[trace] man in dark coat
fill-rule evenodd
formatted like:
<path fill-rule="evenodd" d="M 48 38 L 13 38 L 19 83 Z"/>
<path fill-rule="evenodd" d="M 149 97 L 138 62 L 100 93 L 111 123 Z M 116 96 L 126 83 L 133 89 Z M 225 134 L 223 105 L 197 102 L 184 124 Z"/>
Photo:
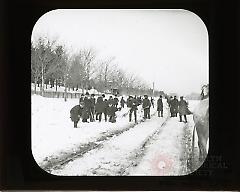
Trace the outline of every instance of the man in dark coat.
<path fill-rule="evenodd" d="M 142 107 L 144 111 L 144 119 L 148 119 L 146 118 L 150 119 L 150 110 L 151 104 L 150 100 L 149 100 L 147 95 L 144 95 L 143 104 L 142 102 Z"/>
<path fill-rule="evenodd" d="M 172 99 L 171 104 L 173 108 L 173 116 L 176 117 L 177 117 L 178 109 L 178 101 L 177 96 L 174 96 L 173 101 Z"/>
<path fill-rule="evenodd" d="M 115 123 L 116 121 L 116 111 L 118 110 L 117 107 L 116 107 L 112 104 L 110 102 L 108 109 L 107 107 L 107 111 L 109 118 L 109 122 Z"/>
<path fill-rule="evenodd" d="M 136 124 L 137 122 L 137 113 L 138 107 L 137 109 L 138 104 L 137 99 L 132 97 L 133 96 L 129 96 L 127 106 L 130 108 L 129 113 L 129 122 L 131 122 L 132 118 L 132 113 L 134 114 L 134 118 Z"/>
<path fill-rule="evenodd" d="M 116 108 L 118 106 L 119 98 L 118 100 L 117 95 L 115 95 L 114 102 L 114 104 L 113 104 Z"/>
<path fill-rule="evenodd" d="M 80 105 L 77 105 L 73 107 L 70 111 L 70 117 L 71 119 L 74 123 L 74 128 L 77 128 L 77 123 L 79 122 L 81 114 L 82 114 L 82 107 L 81 109 Z"/>
<path fill-rule="evenodd" d="M 125 101 L 123 97 L 122 97 L 120 101 L 121 107 L 122 108 L 124 108 Z"/>
<path fill-rule="evenodd" d="M 91 98 L 90 99 L 91 103 L 90 110 L 90 121 L 93 122 L 94 121 L 95 109 L 95 102 L 96 104 L 95 94 L 91 94 Z"/>
<path fill-rule="evenodd" d="M 90 110 L 91 106 L 91 99 L 90 101 L 89 93 L 87 92 L 84 99 L 84 104 L 82 116 L 82 122 L 87 122 L 87 120 L 90 116 L 91 114 L 90 112 L 91 108 Z"/>
<path fill-rule="evenodd" d="M 176 96 L 173 97 L 175 98 L 170 101 L 170 107 L 171 117 L 177 117 L 178 109 L 178 98 L 177 100 Z"/>
<path fill-rule="evenodd" d="M 157 105 L 158 117 L 160 117 L 160 113 L 162 118 L 163 116 L 163 108 L 162 95 L 160 95 L 159 99 L 157 101 Z"/>
<path fill-rule="evenodd" d="M 96 113 L 96 120 L 99 120 L 100 123 L 102 118 L 102 113 L 104 113 L 106 104 L 105 103 L 103 99 L 103 97 L 99 96 L 96 103 L 95 107 Z"/>
<path fill-rule="evenodd" d="M 187 100 L 186 102 L 183 98 L 183 96 L 181 96 L 180 99 L 178 107 L 179 107 L 179 112 L 180 122 L 182 122 L 182 116 L 184 116 L 185 123 L 187 123 L 187 119 L 186 115 L 190 114 L 191 113 L 188 108 L 188 105 Z"/>

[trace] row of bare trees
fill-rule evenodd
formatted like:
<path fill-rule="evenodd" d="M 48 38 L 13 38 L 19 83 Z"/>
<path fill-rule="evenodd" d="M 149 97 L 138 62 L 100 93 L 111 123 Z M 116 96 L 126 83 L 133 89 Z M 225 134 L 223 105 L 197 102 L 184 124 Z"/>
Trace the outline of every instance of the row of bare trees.
<path fill-rule="evenodd" d="M 65 92 L 70 88 L 78 90 L 78 89 L 82 89 L 82 91 L 92 88 L 94 88 L 100 92 L 105 92 L 115 88 L 120 90 L 126 94 L 142 94 L 151 92 L 150 87 L 137 76 L 127 72 L 118 67 L 118 66 L 115 62 L 115 57 L 110 57 L 106 59 L 98 59 L 95 49 L 80 49 L 77 53 L 70 55 L 64 48 L 64 46 L 60 45 L 55 41 L 49 41 L 48 39 L 40 38 L 37 41 L 31 44 L 31 65 L 32 83 L 34 83 L 35 91 L 36 93 L 36 85 L 40 86 L 42 96 L 45 88 L 50 84 L 51 88 L 56 86 L 56 92 L 58 86 L 65 86 Z"/>

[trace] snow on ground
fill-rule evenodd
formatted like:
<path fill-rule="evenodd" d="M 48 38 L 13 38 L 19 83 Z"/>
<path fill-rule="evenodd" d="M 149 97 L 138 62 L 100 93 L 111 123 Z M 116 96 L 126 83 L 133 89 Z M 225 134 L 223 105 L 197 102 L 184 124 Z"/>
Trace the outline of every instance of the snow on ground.
<path fill-rule="evenodd" d="M 169 120 L 166 125 L 162 127 L 161 134 L 156 138 L 154 140 L 148 147 L 147 145 L 147 150 L 146 154 L 143 158 L 139 165 L 131 171 L 130 175 L 147 175 L 151 176 L 166 175 L 182 175 L 181 159 L 182 153 L 182 148 L 181 144 L 184 131 L 183 130 L 185 125 L 184 123 L 180 123 L 178 117 L 174 117 Z"/>
<path fill-rule="evenodd" d="M 80 144 L 85 144 L 91 142 L 95 142 L 102 136 L 120 130 L 127 130 L 119 135 L 105 141 L 102 146 L 87 152 L 81 158 L 75 159 L 60 169 L 51 170 L 51 174 L 62 175 L 182 175 L 181 168 L 182 140 L 185 124 L 179 122 L 179 117 L 171 119 L 165 123 L 168 113 L 166 101 L 164 99 L 164 118 L 157 117 L 156 111 L 156 107 L 151 110 L 151 115 L 156 114 L 150 119 L 136 125 L 132 122 L 128 122 L 128 108 L 126 107 L 117 113 L 117 123 L 103 122 L 96 122 L 86 123 L 78 122 L 78 128 L 73 129 L 73 123 L 70 119 L 70 109 L 74 106 L 78 104 L 78 99 L 69 99 L 64 103 L 64 99 L 50 98 L 46 98 L 36 95 L 32 95 L 32 152 L 35 160 L 41 166 L 45 161 L 49 160 L 53 156 L 60 158 L 63 152 L 74 153 Z M 189 101 L 189 107 L 192 112 L 199 101 Z M 193 127 L 192 114 L 188 118 L 189 122 L 187 127 L 191 130 Z M 143 113 L 140 106 L 138 112 L 138 119 L 143 118 Z M 161 131 L 154 136 L 150 142 L 147 140 L 157 131 Z M 130 126 L 134 127 L 130 129 L 125 129 Z M 154 101 L 156 105 L 157 97 Z"/>
<path fill-rule="evenodd" d="M 155 176 L 172 175 L 170 176 L 179 175 L 183 175 L 187 174 L 186 170 L 187 162 L 183 162 L 183 154 L 186 151 L 182 151 L 187 147 L 182 146 L 186 144 L 184 140 L 183 142 L 184 135 L 187 131 L 183 129 L 188 129 L 188 131 L 192 132 L 194 124 L 192 115 L 187 115 L 188 123 L 179 122 L 179 117 L 174 117 L 167 121 L 166 125 L 162 127 L 161 134 L 158 135 L 158 137 L 154 138 L 150 144 L 146 147 L 147 151 L 142 160 L 137 167 L 131 168 L 130 175 Z M 194 111 L 194 109 L 199 102 L 199 101 L 195 100 L 191 100 L 189 103 L 189 107 L 190 111 Z M 195 147 L 197 142 L 195 141 Z M 185 165 L 185 168 L 182 166 Z"/>
<path fill-rule="evenodd" d="M 123 133 L 119 136 L 112 139 L 104 143 L 101 149 L 98 148 L 87 153 L 82 157 L 75 160 L 69 163 L 64 167 L 60 169 L 51 171 L 51 174 L 58 175 L 74 175 L 111 175 L 113 176 L 118 175 L 128 175 L 127 168 L 136 162 L 136 155 L 137 151 L 142 150 L 142 146 L 146 141 L 150 135 L 151 135 L 157 130 L 161 128 L 161 126 L 167 117 L 166 113 L 164 118 L 160 118 L 155 115 L 151 120 L 147 119 L 146 121 L 135 126 L 134 129 L 131 129 Z"/>
<path fill-rule="evenodd" d="M 91 141 L 94 141 L 104 133 L 122 129 L 126 127 L 134 124 L 133 122 L 129 123 L 128 120 L 128 115 L 122 116 L 128 112 L 128 108 L 126 107 L 121 110 L 117 112 L 117 123 L 112 123 L 103 121 L 99 123 L 98 121 L 89 123 L 78 122 L 78 128 L 73 129 L 73 123 L 70 119 L 70 109 L 74 106 L 78 104 L 78 99 L 68 99 L 66 103 L 63 99 L 51 98 L 47 98 L 36 95 L 32 95 L 32 123 L 32 152 L 35 159 L 37 163 L 41 165 L 44 160 L 48 159 L 52 155 L 56 156 L 60 155 L 63 150 L 64 152 L 74 150 L 74 146 L 75 147 L 82 143 L 87 143 Z M 138 119 L 142 118 L 143 115 L 141 111 L 141 107 L 139 107 L 138 114 Z M 153 113 L 153 110 L 150 112 Z"/>

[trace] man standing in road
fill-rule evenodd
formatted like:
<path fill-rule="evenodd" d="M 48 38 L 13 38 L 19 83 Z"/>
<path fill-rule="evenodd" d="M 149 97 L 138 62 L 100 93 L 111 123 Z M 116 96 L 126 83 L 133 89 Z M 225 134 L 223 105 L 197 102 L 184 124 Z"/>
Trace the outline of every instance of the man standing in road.
<path fill-rule="evenodd" d="M 132 112 L 134 115 L 135 123 L 137 123 L 137 100 L 131 96 L 129 96 L 129 98 L 127 100 L 127 107 L 130 108 L 129 113 L 129 122 L 131 122 L 132 118 Z"/>
<path fill-rule="evenodd" d="M 146 118 L 150 119 L 150 111 L 151 103 L 149 99 L 148 100 L 148 95 L 144 95 L 143 104 L 142 102 L 142 107 L 144 110 L 144 119 L 148 119 Z"/>
<path fill-rule="evenodd" d="M 188 104 L 186 100 L 183 99 L 183 96 L 180 97 L 179 106 L 179 112 L 180 122 L 182 122 L 182 116 L 184 116 L 185 123 L 187 123 L 187 119 L 186 115 L 191 114 L 191 113 L 188 108 Z"/>
<path fill-rule="evenodd" d="M 122 108 L 124 108 L 125 101 L 123 97 L 122 97 L 120 101 L 121 107 Z"/>
<path fill-rule="evenodd" d="M 171 100 L 172 114 L 173 117 L 177 117 L 178 109 L 178 102 L 179 102 L 176 96 L 175 95 L 173 100 Z"/>
<path fill-rule="evenodd" d="M 160 95 L 159 99 L 157 101 L 157 105 L 158 117 L 160 117 L 160 114 L 162 118 L 163 116 L 163 108 L 162 95 Z"/>

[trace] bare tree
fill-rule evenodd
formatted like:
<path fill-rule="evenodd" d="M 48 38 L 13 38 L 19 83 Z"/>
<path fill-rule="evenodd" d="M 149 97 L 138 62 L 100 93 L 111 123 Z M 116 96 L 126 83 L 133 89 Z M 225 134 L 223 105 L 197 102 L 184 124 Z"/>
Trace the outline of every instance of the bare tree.
<path fill-rule="evenodd" d="M 73 86 L 81 86 L 83 93 L 85 88 L 86 90 L 90 85 L 91 79 L 93 76 L 95 72 L 95 62 L 96 54 L 94 50 L 92 49 L 85 49 L 81 50 L 76 54 L 72 56 L 71 61 L 72 62 L 70 72 L 71 82 Z"/>

